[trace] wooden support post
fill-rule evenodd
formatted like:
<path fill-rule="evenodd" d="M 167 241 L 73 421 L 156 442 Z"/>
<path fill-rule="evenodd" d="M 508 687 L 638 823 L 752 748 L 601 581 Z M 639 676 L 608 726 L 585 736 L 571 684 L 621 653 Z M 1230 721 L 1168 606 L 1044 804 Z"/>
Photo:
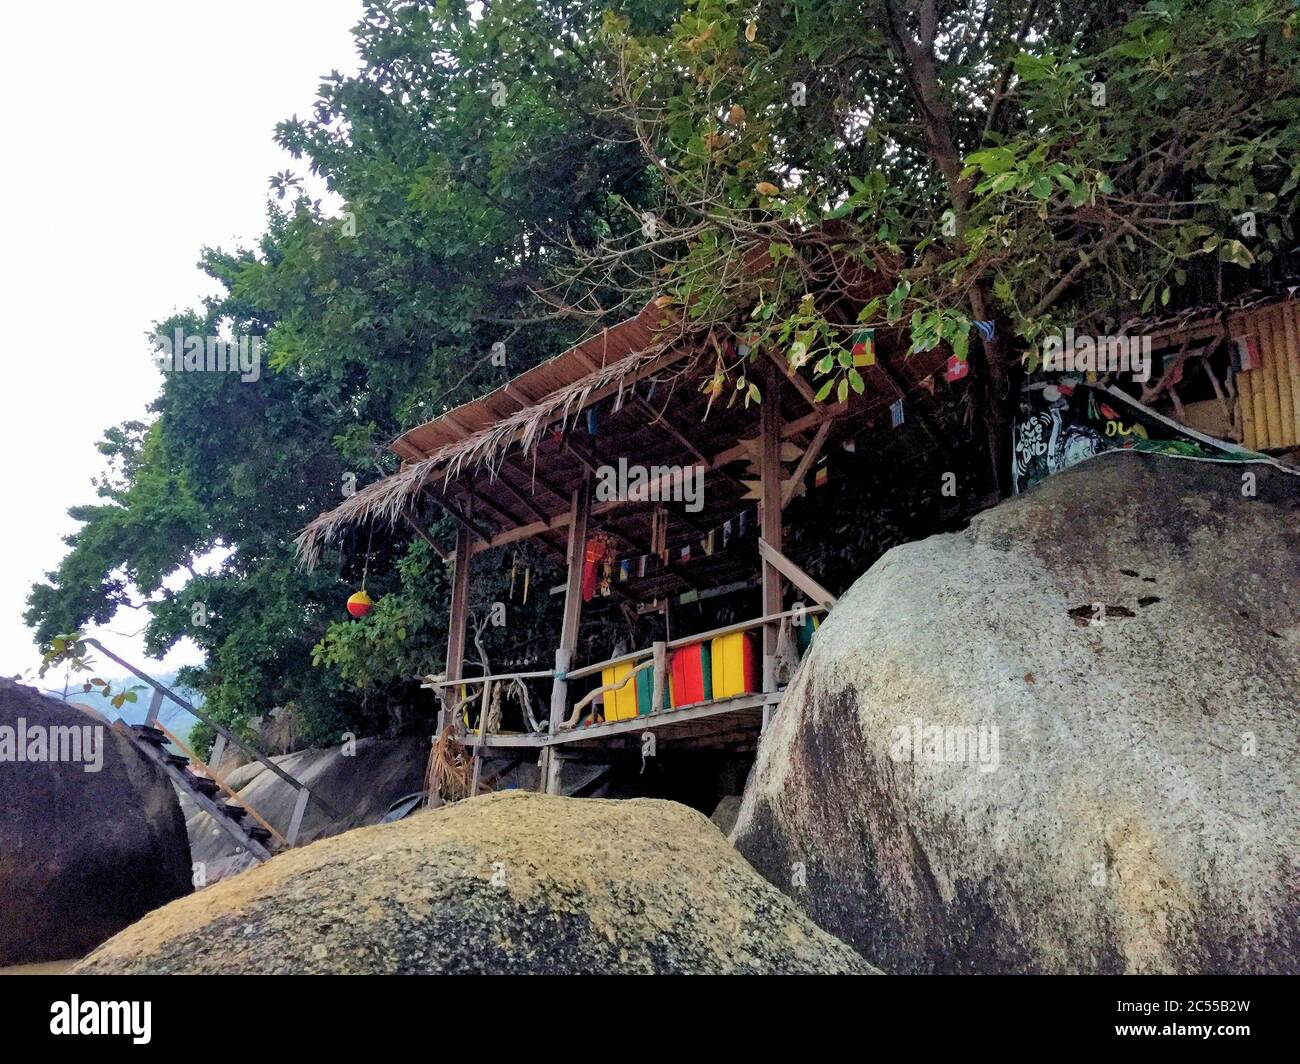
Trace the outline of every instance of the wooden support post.
<path fill-rule="evenodd" d="M 463 675 L 463 664 L 466 637 L 471 550 L 471 531 L 464 525 L 460 525 L 457 532 L 456 547 L 453 569 L 449 621 L 448 645 L 445 672 L 447 680 L 459 680 Z M 444 688 L 443 707 L 439 712 L 437 733 L 441 734 L 449 720 L 449 707 L 455 704 L 459 696 L 458 687 Z"/>
<path fill-rule="evenodd" d="M 227 739 L 224 734 L 218 733 L 215 740 L 209 756 L 208 763 L 214 773 L 220 771 L 220 765 L 226 749 L 227 743 Z"/>
<path fill-rule="evenodd" d="M 146 717 L 145 724 L 149 726 L 155 726 L 156 724 L 164 697 L 163 691 L 155 689 L 150 704 L 148 712 Z"/>
<path fill-rule="evenodd" d="M 582 605 L 582 576 L 591 503 L 590 482 L 586 477 L 571 496 L 568 544 L 566 554 L 567 574 L 564 611 L 560 639 L 555 658 L 556 674 L 553 683 L 550 706 L 549 733 L 555 735 L 564 719 L 567 705 L 567 675 L 576 645 Z M 543 749 L 541 763 L 541 784 L 545 793 L 560 794 L 560 762 L 550 747 Z"/>
<path fill-rule="evenodd" d="M 774 549 L 760 536 L 759 545 L 760 554 L 765 562 L 774 566 L 799 590 L 808 595 L 818 604 L 829 610 L 837 601 L 836 597 L 793 562 Z"/>
<path fill-rule="evenodd" d="M 289 846 L 296 846 L 306 808 L 311 796 L 310 789 L 300 786 L 291 819 L 286 835 L 286 840 Z"/>
<path fill-rule="evenodd" d="M 780 403 L 780 376 L 768 363 L 765 368 L 760 424 L 760 466 L 762 507 L 760 536 L 778 554 L 783 548 L 783 507 L 780 456 L 782 440 L 782 419 Z M 762 610 L 764 617 L 779 614 L 783 608 L 783 591 L 782 576 L 778 568 L 765 559 L 762 563 Z M 769 621 L 763 628 L 762 684 L 764 692 L 775 692 L 779 625 Z M 763 711 L 763 730 L 767 728 L 772 706 L 765 703 Z"/>
<path fill-rule="evenodd" d="M 667 707 L 667 644 L 663 641 L 655 641 L 653 645 L 653 684 L 652 691 L 651 712 L 656 712 Z"/>

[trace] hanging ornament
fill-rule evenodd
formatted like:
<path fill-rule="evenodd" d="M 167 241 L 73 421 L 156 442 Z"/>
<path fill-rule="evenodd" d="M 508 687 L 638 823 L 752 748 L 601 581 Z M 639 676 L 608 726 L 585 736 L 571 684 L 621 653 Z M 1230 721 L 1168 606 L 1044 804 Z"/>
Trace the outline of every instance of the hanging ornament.
<path fill-rule="evenodd" d="M 355 618 L 363 618 L 372 611 L 373 601 L 364 588 L 349 597 L 346 606 L 349 613 Z"/>
<path fill-rule="evenodd" d="M 598 533 L 587 542 L 584 553 L 581 590 L 583 602 L 589 602 L 598 591 L 600 576 L 600 564 L 604 558 L 608 548 L 607 538 L 602 534 Z"/>
<path fill-rule="evenodd" d="M 362 576 L 362 588 L 347 599 L 346 608 L 352 617 L 361 619 L 371 612 L 374 604 L 366 590 L 366 584 L 374 529 L 372 523 L 368 537 Z"/>
<path fill-rule="evenodd" d="M 876 361 L 875 352 L 875 338 L 874 329 L 865 329 L 854 332 L 851 342 L 851 352 L 853 365 L 860 368 L 874 365 Z"/>

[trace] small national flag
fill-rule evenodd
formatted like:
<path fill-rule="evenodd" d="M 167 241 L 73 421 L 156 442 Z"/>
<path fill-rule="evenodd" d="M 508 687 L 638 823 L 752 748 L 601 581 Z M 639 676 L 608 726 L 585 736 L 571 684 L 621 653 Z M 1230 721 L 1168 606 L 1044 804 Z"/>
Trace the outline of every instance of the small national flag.
<path fill-rule="evenodd" d="M 732 534 L 732 522 L 729 520 L 723 524 L 723 544 L 724 548 L 728 545 Z"/>
<path fill-rule="evenodd" d="M 645 577 L 647 569 L 647 563 L 649 556 L 644 554 L 638 559 L 638 577 Z"/>
<path fill-rule="evenodd" d="M 865 367 L 874 365 L 876 361 L 874 343 L 874 329 L 864 329 L 853 333 L 851 350 L 853 365 L 857 367 Z"/>
<path fill-rule="evenodd" d="M 827 464 L 822 462 L 815 468 L 814 483 L 815 487 L 823 487 L 828 481 L 829 474 Z"/>
<path fill-rule="evenodd" d="M 969 372 L 969 362 L 965 359 L 959 359 L 957 355 L 953 355 L 948 359 L 944 375 L 944 379 L 949 382 L 960 380 L 967 376 Z"/>
<path fill-rule="evenodd" d="M 749 510 L 741 512 L 738 519 L 738 535 L 743 538 L 747 532 L 748 526 L 748 518 Z"/>
<path fill-rule="evenodd" d="M 715 547 L 715 530 L 710 530 L 705 538 L 702 542 L 703 549 L 706 556 L 710 556 L 714 553 Z"/>
<path fill-rule="evenodd" d="M 983 340 L 988 341 L 993 339 L 995 331 L 994 323 L 991 319 L 986 321 L 975 321 L 974 325 L 979 332 Z"/>
<path fill-rule="evenodd" d="M 1253 336 L 1234 338 L 1234 368 L 1239 372 L 1245 372 L 1259 368 L 1261 362 L 1257 338 Z"/>
<path fill-rule="evenodd" d="M 691 549 L 689 544 L 682 547 L 680 557 L 683 562 L 691 560 Z"/>
<path fill-rule="evenodd" d="M 904 405 L 903 398 L 899 397 L 890 407 L 891 426 L 895 428 L 899 427 L 904 421 Z"/>
<path fill-rule="evenodd" d="M 620 582 L 625 582 L 629 579 L 631 571 L 631 564 L 630 559 L 625 559 L 620 562 L 618 578 Z"/>

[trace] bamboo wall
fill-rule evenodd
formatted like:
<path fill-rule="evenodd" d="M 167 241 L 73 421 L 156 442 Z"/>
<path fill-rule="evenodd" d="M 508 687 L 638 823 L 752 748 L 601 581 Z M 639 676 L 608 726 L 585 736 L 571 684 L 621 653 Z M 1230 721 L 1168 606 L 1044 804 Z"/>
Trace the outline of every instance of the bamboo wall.
<path fill-rule="evenodd" d="M 1253 449 L 1279 449 L 1300 446 L 1300 300 L 1287 300 L 1278 304 L 1251 309 L 1229 317 L 1229 336 L 1234 339 L 1254 336 L 1261 356 L 1259 368 L 1236 374 L 1237 402 L 1237 423 L 1241 425 L 1244 446 Z"/>

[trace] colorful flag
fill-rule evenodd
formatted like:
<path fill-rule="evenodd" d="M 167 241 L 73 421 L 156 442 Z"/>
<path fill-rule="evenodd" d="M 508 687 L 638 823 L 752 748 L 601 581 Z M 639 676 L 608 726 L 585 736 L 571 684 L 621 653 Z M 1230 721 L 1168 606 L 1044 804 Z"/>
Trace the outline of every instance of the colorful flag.
<path fill-rule="evenodd" d="M 855 332 L 852 337 L 851 346 L 852 361 L 855 367 L 864 367 L 874 365 L 876 361 L 874 342 L 874 329 L 866 329 Z"/>
<path fill-rule="evenodd" d="M 829 474 L 827 465 L 823 462 L 816 467 L 814 479 L 815 486 L 819 488 L 824 486 L 828 481 Z"/>
<path fill-rule="evenodd" d="M 946 369 L 944 375 L 944 379 L 949 382 L 960 380 L 967 376 L 969 372 L 969 364 L 968 360 L 959 358 L 956 354 L 948 358 Z"/>
<path fill-rule="evenodd" d="M 1253 336 L 1234 338 L 1234 368 L 1239 372 L 1244 372 L 1260 368 L 1261 360 L 1257 338 Z"/>
<path fill-rule="evenodd" d="M 901 396 L 890 406 L 891 426 L 895 428 L 900 426 L 904 421 L 904 402 Z"/>
<path fill-rule="evenodd" d="M 986 321 L 975 321 L 974 325 L 979 332 L 983 340 L 988 341 L 993 339 L 995 332 L 994 323 L 991 319 Z"/>

